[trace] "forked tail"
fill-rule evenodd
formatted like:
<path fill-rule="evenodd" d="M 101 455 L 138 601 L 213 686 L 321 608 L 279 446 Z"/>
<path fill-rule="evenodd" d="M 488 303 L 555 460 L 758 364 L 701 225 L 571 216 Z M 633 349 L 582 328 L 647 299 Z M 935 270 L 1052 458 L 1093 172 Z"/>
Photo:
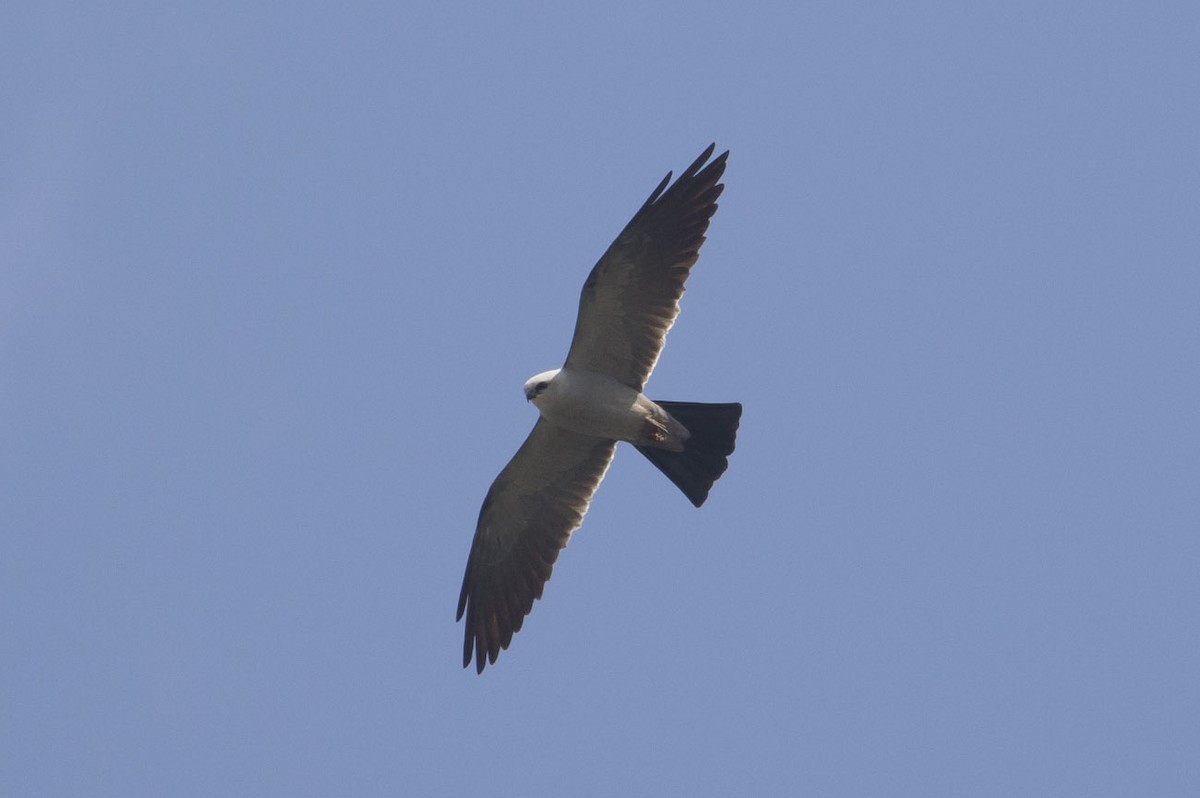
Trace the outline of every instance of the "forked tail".
<path fill-rule="evenodd" d="M 728 466 L 727 458 L 734 451 L 736 433 L 743 407 L 738 403 L 724 403 L 720 404 L 657 401 L 655 402 L 684 426 L 690 434 L 683 451 L 677 452 L 659 448 L 634 446 L 674 483 L 697 508 L 705 501 L 714 482 L 724 473 Z"/>

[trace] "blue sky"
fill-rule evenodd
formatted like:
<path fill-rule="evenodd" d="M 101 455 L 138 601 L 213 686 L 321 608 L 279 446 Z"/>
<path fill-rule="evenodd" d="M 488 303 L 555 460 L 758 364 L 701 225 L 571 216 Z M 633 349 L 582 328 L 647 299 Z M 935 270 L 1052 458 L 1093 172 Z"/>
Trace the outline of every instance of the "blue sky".
<path fill-rule="evenodd" d="M 16 2 L 0 32 L 0 671 L 0 794 L 53 796 L 694 795 L 950 796 L 1195 795 L 1200 788 L 1200 379 L 1200 56 L 1200 12 L 1190 3 L 477 4 L 437 9 L 392 3 L 75 4 Z M 742 401 L 746 409 L 732 466 L 700 511 L 625 446 L 515 644 L 481 677 L 460 667 L 462 627 L 452 619 L 481 497 L 536 419 L 520 392 L 526 377 L 562 363 L 585 273 L 666 171 L 683 169 L 710 141 L 731 150 L 724 196 L 648 395 L 669 400 Z"/>

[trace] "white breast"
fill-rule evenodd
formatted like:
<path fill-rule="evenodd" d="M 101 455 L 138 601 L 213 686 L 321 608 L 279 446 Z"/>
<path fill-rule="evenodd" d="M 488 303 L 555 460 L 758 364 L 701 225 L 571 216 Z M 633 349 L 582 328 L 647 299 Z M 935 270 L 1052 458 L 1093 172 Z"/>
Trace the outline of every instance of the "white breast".
<path fill-rule="evenodd" d="M 533 399 L 545 420 L 574 431 L 597 437 L 631 441 L 637 440 L 644 427 L 645 419 L 655 405 L 637 391 L 605 375 L 563 368 L 557 373 L 544 391 Z"/>

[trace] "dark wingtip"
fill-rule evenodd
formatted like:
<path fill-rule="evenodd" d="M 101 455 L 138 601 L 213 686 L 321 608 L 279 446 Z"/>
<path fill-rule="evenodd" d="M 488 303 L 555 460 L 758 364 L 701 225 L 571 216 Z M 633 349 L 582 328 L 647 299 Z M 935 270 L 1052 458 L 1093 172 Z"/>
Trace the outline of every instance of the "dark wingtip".
<path fill-rule="evenodd" d="M 673 184 L 677 186 L 694 178 L 703 170 L 707 175 L 711 175 L 711 181 L 715 184 L 723 174 L 729 153 L 729 149 L 725 151 L 710 163 L 706 163 L 715 151 L 715 141 L 709 145 L 691 165 L 680 174 L 679 179 Z M 635 218 L 657 202 L 671 186 L 673 172 L 669 171 L 643 204 Z M 716 193 L 709 200 L 714 201 L 724 186 L 717 184 Z"/>
<path fill-rule="evenodd" d="M 715 142 L 712 142 L 700 155 L 692 164 L 688 171 L 691 172 L 698 171 L 701 166 L 710 158 L 715 149 Z"/>
<path fill-rule="evenodd" d="M 715 171 L 719 180 L 719 175 L 723 173 L 729 153 L 728 149 L 706 165 L 707 162 L 715 150 L 715 142 L 710 144 L 680 176 L 680 181 L 693 177 L 700 172 L 702 168 L 706 171 Z"/>

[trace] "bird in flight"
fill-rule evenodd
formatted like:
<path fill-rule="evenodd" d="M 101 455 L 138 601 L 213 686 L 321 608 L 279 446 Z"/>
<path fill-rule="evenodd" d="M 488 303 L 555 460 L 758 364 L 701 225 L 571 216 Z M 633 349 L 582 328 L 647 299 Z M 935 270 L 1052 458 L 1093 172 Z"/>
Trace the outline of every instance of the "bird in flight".
<path fill-rule="evenodd" d="M 483 501 L 458 602 L 457 621 L 466 616 L 463 664 L 467 668 L 474 657 L 478 674 L 506 648 L 541 594 L 559 553 L 583 519 L 595 491 L 609 467 L 618 440 L 629 442 L 671 480 L 697 508 L 704 503 L 712 486 L 727 468 L 742 410 L 741 404 L 652 401 L 642 393 L 680 308 L 678 304 L 720 197 L 728 150 L 709 162 L 716 145 L 710 145 L 672 184 L 669 172 L 591 270 L 582 288 L 574 334 L 563 367 L 531 377 L 524 385 L 525 396 L 541 414 L 527 439 L 493 482 Z"/>

